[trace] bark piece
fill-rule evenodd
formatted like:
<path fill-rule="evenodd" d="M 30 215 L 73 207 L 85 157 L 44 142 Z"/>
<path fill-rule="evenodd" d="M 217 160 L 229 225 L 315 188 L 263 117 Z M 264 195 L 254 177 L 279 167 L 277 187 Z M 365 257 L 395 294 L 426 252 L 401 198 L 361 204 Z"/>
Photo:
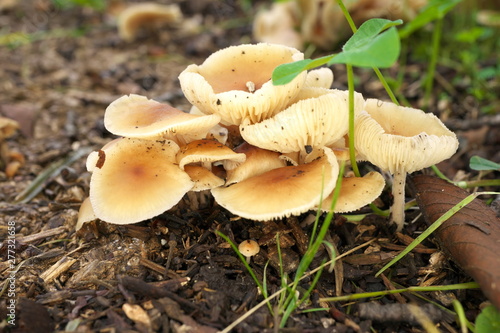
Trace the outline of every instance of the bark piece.
<path fill-rule="evenodd" d="M 469 275 L 479 284 L 484 294 L 496 307 L 500 310 L 500 258 L 498 254 L 500 250 L 500 219 L 496 217 L 496 213 L 479 199 L 475 199 L 442 224 L 437 230 L 435 234 L 445 252 Z M 411 186 L 416 194 L 416 199 L 428 224 L 431 224 L 459 202 L 468 196 L 468 192 L 436 177 L 424 175 L 413 176 Z"/>

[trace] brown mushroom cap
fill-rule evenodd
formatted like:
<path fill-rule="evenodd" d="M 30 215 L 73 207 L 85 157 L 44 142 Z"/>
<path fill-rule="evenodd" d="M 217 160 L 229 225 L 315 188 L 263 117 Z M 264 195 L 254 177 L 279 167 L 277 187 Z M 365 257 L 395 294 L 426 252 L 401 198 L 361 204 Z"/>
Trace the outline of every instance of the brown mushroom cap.
<path fill-rule="evenodd" d="M 96 216 L 104 221 L 117 224 L 126 224 L 138 222 L 158 215 L 174 206 L 194 185 L 188 175 L 175 164 L 175 155 L 179 148 L 173 141 L 159 141 L 123 138 L 104 151 L 105 160 L 94 168 L 91 178 L 90 187 L 90 200 Z"/>
<path fill-rule="evenodd" d="M 210 190 L 216 201 L 223 207 L 235 214 L 245 218 L 261 221 L 286 217 L 303 213 L 311 209 L 319 203 L 320 197 L 327 197 L 333 189 L 339 172 L 338 164 L 332 151 L 328 148 L 323 148 L 324 155 L 306 164 L 295 166 L 288 166 L 271 170 L 260 175 L 252 177 L 227 187 L 221 187 Z"/>
<path fill-rule="evenodd" d="M 190 65 L 179 76 L 181 87 L 187 99 L 204 113 L 211 114 L 217 114 L 221 117 L 223 125 L 239 125 L 246 117 L 253 123 L 270 117 L 283 109 L 300 90 L 304 84 L 306 73 L 302 73 L 288 84 L 276 86 L 271 83 L 271 76 L 274 68 L 281 64 L 303 59 L 303 54 L 298 50 L 281 45 L 264 43 L 233 46 L 217 51 L 210 56 L 200 65 Z"/>
<path fill-rule="evenodd" d="M 385 181 L 383 177 L 380 173 L 372 171 L 362 177 L 344 177 L 342 181 L 341 190 L 334 209 L 334 213 L 345 213 L 355 211 L 372 202 L 378 197 L 379 197 L 383 190 L 385 185 Z M 333 192 L 322 202 L 321 209 L 324 211 L 329 211 L 333 197 Z"/>
<path fill-rule="evenodd" d="M 5 117 L 0 117 L 0 141 L 13 135 L 18 128 L 19 130 L 19 123 L 16 121 L 12 119 Z"/>
<path fill-rule="evenodd" d="M 151 100 L 144 96 L 129 94 L 121 97 L 110 104 L 105 111 L 104 120 L 104 124 L 107 130 L 116 135 L 128 137 L 151 139 L 156 138 L 161 138 L 174 139 L 179 138 L 181 142 L 186 142 L 198 139 L 204 138 L 212 127 L 218 124 L 220 117 L 216 115 L 197 115 L 186 113 L 171 106 L 171 105 Z"/>
<path fill-rule="evenodd" d="M 184 170 L 185 165 L 195 163 L 211 163 L 220 161 L 224 164 L 224 168 L 227 170 L 234 168 L 245 161 L 246 157 L 243 153 L 237 154 L 228 147 L 215 140 L 204 139 L 193 141 L 181 148 L 176 157 L 180 168 Z"/>
<path fill-rule="evenodd" d="M 254 240 L 245 240 L 239 244 L 238 249 L 246 258 L 256 255 L 260 250 L 260 247 L 258 243 Z"/>
<path fill-rule="evenodd" d="M 355 146 L 357 151 L 369 161 L 384 170 L 393 173 L 397 170 L 409 173 L 428 167 L 452 156 L 458 148 L 458 141 L 455 134 L 445 127 L 443 123 L 436 116 L 417 109 L 399 106 L 395 104 L 374 99 L 367 99 L 365 106 L 365 110 L 357 116 L 355 123 Z"/>
<path fill-rule="evenodd" d="M 287 153 L 301 151 L 304 156 L 309 148 L 318 148 L 332 144 L 348 133 L 348 110 L 347 93 L 343 91 L 320 88 L 304 88 L 300 93 L 301 99 L 273 117 L 252 125 L 246 120 L 240 127 L 240 133 L 245 140 L 251 144 L 265 149 Z M 355 105 L 361 110 L 364 101 L 360 94 L 356 94 Z"/>
<path fill-rule="evenodd" d="M 273 169 L 286 166 L 286 161 L 280 158 L 280 153 L 262 149 L 251 145 L 245 142 L 233 150 L 237 153 L 244 153 L 246 156 L 246 160 L 237 167 L 231 170 L 228 170 L 227 174 L 226 185 L 239 182 L 245 179 L 262 174 Z"/>
<path fill-rule="evenodd" d="M 127 41 L 130 41 L 134 39 L 139 29 L 143 27 L 153 27 L 156 25 L 163 23 L 173 23 L 178 21 L 183 17 L 179 7 L 176 5 L 162 5 L 154 3 L 140 3 L 138 4 L 132 4 L 120 13 L 118 17 L 118 28 L 120 37 Z"/>
<path fill-rule="evenodd" d="M 213 173 L 209 170 L 201 166 L 195 165 L 185 165 L 184 170 L 189 176 L 194 183 L 194 187 L 190 190 L 197 192 L 207 190 L 221 186 L 225 184 L 224 180 L 218 177 Z"/>

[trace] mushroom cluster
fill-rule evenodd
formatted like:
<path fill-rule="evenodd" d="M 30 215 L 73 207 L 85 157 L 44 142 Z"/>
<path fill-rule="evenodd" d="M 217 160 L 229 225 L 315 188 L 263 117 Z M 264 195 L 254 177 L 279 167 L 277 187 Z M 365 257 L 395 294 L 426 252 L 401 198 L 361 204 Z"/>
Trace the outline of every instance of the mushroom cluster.
<path fill-rule="evenodd" d="M 346 91 L 331 89 L 333 74 L 330 69 L 324 68 L 303 72 L 288 84 L 276 86 L 271 83 L 271 74 L 277 65 L 303 59 L 303 54 L 296 49 L 277 44 L 260 43 L 234 46 L 215 52 L 200 65 L 189 65 L 179 76 L 181 88 L 192 107 L 189 113 L 138 95 L 123 96 L 109 105 L 104 115 L 104 124 L 111 133 L 121 136 L 88 156 L 87 169 L 92 172 L 89 199 L 81 208 L 78 229 L 86 221 L 97 218 L 110 223 L 123 224 L 134 223 L 154 217 L 173 207 L 190 191 L 210 191 L 217 203 L 231 212 L 245 218 L 263 221 L 298 215 L 313 209 L 329 210 L 338 177 L 344 177 L 335 212 L 351 212 L 369 204 L 379 196 L 385 185 L 384 177 L 378 172 L 371 172 L 362 177 L 347 177 L 339 174 L 339 160 L 348 161 L 348 95 Z M 437 142 L 425 143 L 424 137 L 447 137 L 449 142 L 457 139 L 443 126 L 428 133 L 427 129 L 410 131 L 407 124 L 395 129 L 384 116 L 377 116 L 375 111 L 395 108 L 387 103 L 365 101 L 361 94 L 355 93 L 354 106 L 358 129 L 365 127 L 365 118 L 373 119 L 394 136 L 419 136 L 401 149 L 418 148 L 421 155 L 423 150 L 430 157 L 418 165 L 423 167 L 438 162 L 434 150 L 443 150 Z M 400 159 L 389 157 L 384 159 L 396 161 L 397 166 L 386 167 L 373 157 L 375 142 L 383 130 L 356 130 L 358 156 L 396 174 L 415 171 L 415 167 L 404 168 Z M 446 158 L 456 150 L 456 145 L 444 152 Z M 405 118 L 420 110 L 405 109 Z M 392 151 L 384 140 L 382 150 Z M 422 125 L 427 121 L 423 118 L 418 124 Z M 415 164 L 415 158 L 406 162 Z"/>

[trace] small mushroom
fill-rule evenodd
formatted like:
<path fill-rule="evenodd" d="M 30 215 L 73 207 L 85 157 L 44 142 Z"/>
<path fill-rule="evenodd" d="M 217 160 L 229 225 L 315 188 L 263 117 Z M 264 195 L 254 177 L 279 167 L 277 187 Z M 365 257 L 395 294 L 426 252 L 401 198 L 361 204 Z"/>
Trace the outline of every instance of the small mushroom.
<path fill-rule="evenodd" d="M 139 222 L 156 216 L 171 208 L 179 202 L 182 198 L 194 185 L 188 174 L 179 168 L 175 160 L 175 155 L 179 149 L 175 142 L 166 140 L 146 140 L 127 138 L 123 138 L 116 141 L 103 151 L 105 159 L 100 161 L 98 159 L 92 173 L 90 184 L 90 201 L 96 216 L 103 221 L 118 224 L 127 224 Z"/>
<path fill-rule="evenodd" d="M 171 105 L 151 100 L 144 96 L 131 94 L 120 97 L 109 105 L 105 111 L 104 120 L 104 124 L 107 130 L 116 135 L 127 137 L 150 139 L 154 139 L 163 138 L 175 141 L 180 144 L 195 140 L 204 138 L 210 130 L 219 123 L 220 117 L 216 115 L 198 115 L 186 113 L 171 106 Z"/>
<path fill-rule="evenodd" d="M 258 243 L 254 240 L 245 240 L 239 244 L 238 249 L 246 258 L 247 263 L 250 263 L 251 257 L 255 255 L 260 251 L 260 247 Z"/>
<path fill-rule="evenodd" d="M 220 50 L 212 54 L 200 65 L 191 64 L 179 76 L 180 85 L 187 99 L 204 113 L 209 114 L 216 114 L 221 117 L 223 125 L 238 125 L 246 118 L 252 123 L 268 118 L 281 111 L 298 93 L 304 84 L 306 73 L 302 73 L 288 84 L 276 86 L 271 82 L 271 76 L 274 69 L 278 65 L 303 59 L 303 54 L 298 50 L 282 45 L 263 43 L 233 46 Z"/>
<path fill-rule="evenodd" d="M 178 22 L 183 17 L 179 7 L 176 5 L 164 5 L 153 3 L 140 3 L 138 4 L 132 4 L 121 12 L 118 17 L 118 30 L 121 38 L 127 41 L 131 41 L 135 39 L 140 28 L 155 28 L 160 25 Z"/>
<path fill-rule="evenodd" d="M 199 163 L 210 171 L 212 163 L 217 162 L 221 162 L 226 170 L 234 169 L 237 166 L 245 161 L 246 157 L 244 153 L 236 153 L 226 146 L 215 140 L 204 139 L 202 140 L 196 140 L 189 143 L 180 149 L 176 157 L 180 168 L 184 170 L 185 165 Z"/>
<path fill-rule="evenodd" d="M 339 173 L 339 167 L 333 152 L 328 148 L 324 148 L 320 151 L 324 154 L 307 163 L 296 166 L 288 166 L 274 169 L 254 177 L 248 178 L 238 183 L 229 186 L 212 189 L 211 192 L 218 204 L 235 214 L 248 219 L 262 221 L 298 215 L 311 209 L 320 202 L 320 197 L 326 198 L 333 190 Z"/>
<path fill-rule="evenodd" d="M 234 152 L 239 153 L 244 153 L 246 156 L 246 160 L 236 168 L 227 171 L 226 185 L 228 185 L 239 182 L 245 179 L 262 174 L 273 169 L 286 166 L 286 161 L 280 157 L 279 153 L 267 150 L 253 146 L 245 142 L 234 149 Z"/>
<path fill-rule="evenodd" d="M 392 103 L 369 98 L 365 105 L 365 110 L 356 117 L 355 124 L 355 147 L 362 157 L 374 164 L 384 171 L 388 171 L 394 175 L 392 190 L 394 201 L 392 207 L 392 221 L 396 223 L 398 232 L 402 229 L 404 222 L 404 199 L 406 174 L 428 167 L 452 156 L 458 148 L 458 141 L 456 135 L 448 129 L 435 115 L 426 113 L 421 110 L 398 106 Z"/>
<path fill-rule="evenodd" d="M 260 10 L 256 15 L 253 24 L 253 36 L 256 41 L 269 43 L 280 44 L 302 50 L 304 41 L 301 35 L 296 29 L 299 24 L 300 14 L 300 10 L 297 5 L 296 1 L 283 1 L 281 2 L 273 2 L 269 10 Z"/>
<path fill-rule="evenodd" d="M 185 165 L 184 170 L 189 176 L 194 183 L 194 185 L 191 191 L 198 192 L 212 189 L 221 186 L 225 184 L 224 180 L 216 175 L 206 168 L 201 166 L 195 165 Z"/>

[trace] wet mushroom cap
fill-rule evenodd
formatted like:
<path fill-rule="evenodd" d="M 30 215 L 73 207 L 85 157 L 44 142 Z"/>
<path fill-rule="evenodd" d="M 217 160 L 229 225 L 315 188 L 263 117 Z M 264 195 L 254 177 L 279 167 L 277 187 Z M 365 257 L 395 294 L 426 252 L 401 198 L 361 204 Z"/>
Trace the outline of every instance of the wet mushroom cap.
<path fill-rule="evenodd" d="M 204 113 L 210 114 L 215 113 L 222 117 L 222 125 L 239 125 L 246 117 L 253 123 L 270 117 L 283 109 L 300 90 L 304 84 L 306 73 L 302 73 L 289 83 L 284 85 L 276 86 L 271 83 L 271 76 L 273 71 L 278 65 L 303 59 L 303 54 L 298 50 L 278 44 L 258 43 L 260 44 L 245 44 L 226 48 L 218 51 L 209 56 L 201 65 L 189 65 L 179 76 L 181 87 L 187 99 Z"/>
<path fill-rule="evenodd" d="M 104 120 L 104 124 L 107 130 L 116 135 L 128 137 L 152 139 L 168 136 L 169 139 L 174 136 L 185 135 L 194 139 L 200 139 L 206 136 L 210 129 L 219 123 L 220 117 L 216 115 L 198 115 L 186 113 L 168 104 L 155 101 L 139 95 L 131 94 L 120 97 L 109 105 L 105 111 Z"/>
<path fill-rule="evenodd" d="M 163 140 L 159 141 L 124 138 L 105 150 L 105 159 L 102 165 L 95 167 L 91 176 L 90 189 L 90 200 L 96 216 L 104 221 L 117 224 L 124 224 L 135 223 L 158 215 L 174 206 L 194 185 L 189 176 L 175 164 L 175 155 L 179 148 L 173 141 Z"/>
<path fill-rule="evenodd" d="M 296 215 L 306 212 L 319 203 L 320 197 L 327 197 L 334 188 L 339 169 L 338 164 L 332 151 L 328 148 L 323 148 L 324 154 L 309 163 L 296 166 L 288 166 L 271 170 L 260 175 L 249 178 L 228 187 L 213 188 L 211 191 L 217 203 L 234 214 L 250 219 L 263 221 Z"/>
<path fill-rule="evenodd" d="M 357 210 L 369 204 L 379 197 L 383 190 L 385 185 L 385 181 L 383 177 L 380 173 L 372 171 L 362 177 L 344 177 L 342 180 L 341 189 L 334 210 L 335 213 L 345 213 Z M 322 202 L 321 209 L 324 211 L 329 211 L 333 197 L 333 192 Z"/>
<path fill-rule="evenodd" d="M 199 163 L 212 163 L 221 161 L 226 169 L 226 170 L 234 168 L 245 161 L 246 157 L 244 153 L 236 153 L 230 149 L 230 148 L 215 140 L 204 139 L 193 141 L 181 148 L 177 155 L 177 161 L 181 169 L 184 169 L 185 165 Z"/>
<path fill-rule="evenodd" d="M 173 23 L 178 21 L 183 17 L 179 7 L 176 5 L 164 5 L 153 3 L 139 3 L 137 4 L 132 4 L 121 12 L 118 17 L 118 29 L 120 37 L 127 41 L 130 41 L 134 39 L 139 29 L 143 27 L 150 27 L 162 23 Z"/>
<path fill-rule="evenodd" d="M 458 148 L 458 141 L 455 134 L 445 127 L 441 120 L 434 115 L 412 108 L 398 106 L 394 104 L 374 99 L 367 99 L 365 106 L 365 110 L 356 117 L 355 124 L 355 146 L 357 151 L 368 160 L 382 169 L 393 173 L 398 170 L 410 173 L 430 166 L 452 156 Z"/>

